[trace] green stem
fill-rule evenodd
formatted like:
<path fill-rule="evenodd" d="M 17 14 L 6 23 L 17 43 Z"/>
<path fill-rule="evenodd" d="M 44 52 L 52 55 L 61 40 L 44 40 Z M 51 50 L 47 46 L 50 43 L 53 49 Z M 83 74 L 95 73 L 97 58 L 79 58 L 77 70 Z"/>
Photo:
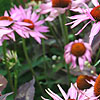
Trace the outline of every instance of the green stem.
<path fill-rule="evenodd" d="M 46 70 L 46 64 L 45 59 L 46 61 L 45 56 L 46 56 L 45 47 L 44 39 L 42 39 L 42 46 L 43 50 L 44 62 L 44 73 L 47 77 Z"/>
<path fill-rule="evenodd" d="M 100 55 L 100 47 L 99 49 L 96 56 L 95 63 L 96 63 Z"/>
<path fill-rule="evenodd" d="M 70 73 L 70 68 L 68 64 L 65 64 L 65 67 L 67 70 L 68 82 L 70 84 L 68 84 L 70 87 L 71 82 L 70 78 L 71 80 Z"/>
<path fill-rule="evenodd" d="M 6 41 L 4 41 L 3 44 L 3 51 L 4 59 L 6 66 L 6 68 L 7 72 L 10 85 L 11 88 L 14 93 L 14 88 L 12 79 L 11 75 L 8 64 L 6 54 Z"/>
<path fill-rule="evenodd" d="M 27 48 L 26 45 L 25 40 L 26 39 L 22 38 L 23 48 L 26 59 L 30 67 L 30 71 L 31 69 L 32 74 L 35 78 L 38 85 L 42 93 L 43 93 L 43 91 L 41 85 L 40 85 L 35 73 L 35 72 L 32 67 L 32 65 L 27 52 Z"/>
<path fill-rule="evenodd" d="M 61 48 L 62 51 L 62 44 L 59 40 L 57 36 L 58 32 L 59 33 L 54 25 L 49 22 L 46 22 L 49 27 L 51 32 L 55 39 L 57 43 L 58 45 L 59 43 L 59 47 Z"/>
<path fill-rule="evenodd" d="M 65 14 L 61 14 L 63 15 L 59 15 L 59 20 L 62 33 L 62 35 L 64 39 L 64 45 L 66 45 L 67 44 L 69 40 L 68 39 L 68 30 L 66 25 L 65 27 L 66 22 L 66 18 Z"/>

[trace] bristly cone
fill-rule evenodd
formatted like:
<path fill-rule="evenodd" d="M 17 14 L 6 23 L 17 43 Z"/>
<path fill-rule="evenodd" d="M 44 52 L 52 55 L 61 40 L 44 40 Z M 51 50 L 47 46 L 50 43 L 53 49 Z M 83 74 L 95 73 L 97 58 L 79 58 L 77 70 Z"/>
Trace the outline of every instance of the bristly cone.
<path fill-rule="evenodd" d="M 95 96 L 100 96 L 100 73 L 96 80 L 94 86 L 94 92 Z"/>
<path fill-rule="evenodd" d="M 71 4 L 71 0 L 52 0 L 52 7 L 61 7 L 62 8 L 66 7 Z"/>
<path fill-rule="evenodd" d="M 73 43 L 72 47 L 71 48 L 71 53 L 77 57 L 82 57 L 80 56 L 84 55 L 85 51 L 86 53 L 86 48 L 84 44 L 82 43 Z"/>
<path fill-rule="evenodd" d="M 91 12 L 91 14 L 95 20 L 100 21 L 100 5 L 98 6 L 93 8 Z"/>
<path fill-rule="evenodd" d="M 77 86 L 80 90 L 89 89 L 92 85 L 87 82 L 87 81 L 94 80 L 92 81 L 96 80 L 91 76 L 85 75 L 81 75 L 79 76 L 78 77 L 76 81 L 77 85 Z"/>

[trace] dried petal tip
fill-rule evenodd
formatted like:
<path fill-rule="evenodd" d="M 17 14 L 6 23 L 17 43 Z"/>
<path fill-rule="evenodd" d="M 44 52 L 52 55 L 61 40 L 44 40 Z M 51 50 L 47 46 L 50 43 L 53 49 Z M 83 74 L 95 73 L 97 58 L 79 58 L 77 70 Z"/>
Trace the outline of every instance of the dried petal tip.
<path fill-rule="evenodd" d="M 68 6 L 71 2 L 71 0 L 52 0 L 52 7 L 62 7 L 63 8 Z"/>
<path fill-rule="evenodd" d="M 96 80 L 94 86 L 94 92 L 95 96 L 100 96 L 100 73 Z"/>
<path fill-rule="evenodd" d="M 95 79 L 91 76 L 85 75 L 82 75 L 78 76 L 78 77 L 76 81 L 77 83 L 77 87 L 81 90 L 87 89 L 91 87 L 92 85 L 87 82 L 88 81 L 93 80 Z"/>
<path fill-rule="evenodd" d="M 100 21 L 100 5 L 98 6 L 93 8 L 91 12 L 91 14 L 95 20 Z"/>

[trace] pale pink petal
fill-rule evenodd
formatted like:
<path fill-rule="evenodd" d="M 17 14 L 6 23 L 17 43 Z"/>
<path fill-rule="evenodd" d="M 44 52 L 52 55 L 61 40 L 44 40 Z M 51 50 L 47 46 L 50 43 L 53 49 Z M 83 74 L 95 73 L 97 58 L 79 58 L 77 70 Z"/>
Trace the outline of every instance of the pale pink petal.
<path fill-rule="evenodd" d="M 85 55 L 85 56 L 90 63 L 91 61 L 91 55 L 89 51 L 87 49 Z"/>
<path fill-rule="evenodd" d="M 35 25 L 40 25 L 44 23 L 46 21 L 43 20 L 39 20 L 41 21 L 35 22 Z"/>
<path fill-rule="evenodd" d="M 73 25 L 70 27 L 73 28 L 77 26 L 77 25 L 86 20 L 90 18 L 86 17 L 75 21 Z"/>
<path fill-rule="evenodd" d="M 65 54 L 67 53 L 64 54 L 65 61 L 67 64 L 71 63 L 71 57 L 70 53 Z"/>
<path fill-rule="evenodd" d="M 34 30 L 41 32 L 49 32 L 48 27 L 46 26 L 36 26 Z"/>
<path fill-rule="evenodd" d="M 29 7 L 27 10 L 26 15 L 28 20 L 29 19 L 31 18 L 32 8 L 33 7 Z"/>
<path fill-rule="evenodd" d="M 98 0 L 91 0 L 95 7 L 99 5 L 99 4 Z"/>
<path fill-rule="evenodd" d="M 52 9 L 52 3 L 50 2 L 46 4 L 41 4 L 40 7 L 41 11 L 40 9 L 40 14 L 45 14 L 51 11 Z"/>
<path fill-rule="evenodd" d="M 80 70 L 83 70 L 84 66 L 84 58 L 83 60 L 80 56 L 78 59 L 79 67 L 80 65 Z"/>
<path fill-rule="evenodd" d="M 33 22 L 34 23 L 39 19 L 40 15 L 37 15 L 34 11 L 31 16 L 31 19 Z"/>
<path fill-rule="evenodd" d="M 12 24 L 14 22 L 12 21 L 4 20 L 0 20 L 0 25 L 1 27 L 6 26 L 8 26 Z"/>
<path fill-rule="evenodd" d="M 96 22 L 98 23 L 94 23 L 92 27 L 91 32 L 89 37 L 94 37 L 100 30 L 100 22 Z"/>
<path fill-rule="evenodd" d="M 40 97 L 44 100 L 50 100 L 48 99 L 47 99 L 42 96 Z"/>
<path fill-rule="evenodd" d="M 49 88 L 47 92 L 47 89 L 46 92 L 55 100 L 64 100 L 62 98 L 53 92 L 52 92 Z"/>
<path fill-rule="evenodd" d="M 4 35 L 8 35 L 7 34 L 12 32 L 14 30 L 6 29 L 0 29 L 0 40 Z"/>
<path fill-rule="evenodd" d="M 4 13 L 4 16 L 9 16 L 8 12 L 6 10 Z"/>
<path fill-rule="evenodd" d="M 77 96 L 77 91 L 75 87 L 74 87 L 72 83 L 71 82 L 71 87 L 69 88 L 68 92 L 67 96 L 68 95 L 69 98 L 70 96 L 70 99 L 75 99 L 76 100 Z"/>
<path fill-rule="evenodd" d="M 76 68 L 76 57 L 73 55 L 71 55 L 72 65 L 73 68 Z"/>
<path fill-rule="evenodd" d="M 84 25 L 81 30 L 80 30 L 74 35 L 78 35 L 84 30 L 85 26 L 86 28 L 88 24 L 92 22 L 90 21 Z"/>
<path fill-rule="evenodd" d="M 29 26 L 33 24 L 31 24 L 26 22 L 16 22 L 16 24 L 25 26 Z"/>
<path fill-rule="evenodd" d="M 64 98 L 66 100 L 68 100 L 68 97 L 64 90 L 63 90 L 59 84 L 57 85 Z"/>
<path fill-rule="evenodd" d="M 92 51 L 90 44 L 86 43 L 84 43 L 84 44 L 87 50 L 88 49 L 90 51 Z"/>

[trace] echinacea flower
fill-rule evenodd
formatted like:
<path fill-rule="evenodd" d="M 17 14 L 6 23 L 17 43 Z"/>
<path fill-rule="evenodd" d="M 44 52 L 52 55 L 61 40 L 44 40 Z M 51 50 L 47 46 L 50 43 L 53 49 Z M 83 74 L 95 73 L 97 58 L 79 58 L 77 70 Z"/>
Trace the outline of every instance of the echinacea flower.
<path fill-rule="evenodd" d="M 4 16 L 0 16 L 0 46 L 1 46 L 3 41 L 6 40 L 10 40 L 11 39 L 15 41 L 15 36 L 14 35 L 13 28 L 12 30 L 9 26 L 13 24 L 14 20 L 13 22 L 13 19 L 8 16 L 7 11 L 5 11 Z"/>
<path fill-rule="evenodd" d="M 84 8 L 84 12 L 82 8 L 82 13 L 79 15 L 75 15 L 68 18 L 75 20 L 71 22 L 66 24 L 66 25 L 73 24 L 71 27 L 72 28 L 76 27 L 76 26 L 82 22 L 90 19 L 90 21 L 88 21 L 78 33 L 76 33 L 76 35 L 80 34 L 84 28 L 86 28 L 89 23 L 94 22 L 92 26 L 91 31 L 89 36 L 90 40 L 89 38 L 89 43 L 91 44 L 94 37 L 100 30 L 100 6 L 98 0 L 92 0 L 92 2 L 95 7 L 91 9 L 92 8 L 89 8 L 84 2 L 83 4 L 86 8 L 85 10 Z"/>
<path fill-rule="evenodd" d="M 18 31 L 18 30 L 15 31 L 20 32 L 19 31 L 22 30 L 22 34 L 25 38 L 29 38 L 30 36 L 34 38 L 38 43 L 41 43 L 41 38 L 47 39 L 46 38 L 46 37 L 40 33 L 43 32 L 44 33 L 49 31 L 47 26 L 45 26 L 43 25 L 45 21 L 43 20 L 39 20 L 38 22 L 38 20 L 40 16 L 35 13 L 37 12 L 32 12 L 32 8 L 30 7 L 27 9 L 23 9 L 20 5 L 20 8 L 16 8 L 15 11 L 18 10 L 18 11 L 14 13 L 14 9 L 12 10 L 11 15 L 14 16 L 14 15 L 17 16 L 19 15 L 20 17 L 20 21 L 21 21 L 19 26 L 13 27 L 14 30 L 14 28 L 17 29 L 15 28 L 21 29 Z M 31 24 L 30 25 L 26 26 L 27 24 Z M 21 23 L 22 21 L 22 25 Z"/>
<path fill-rule="evenodd" d="M 83 94 L 85 93 L 77 89 L 77 84 L 76 83 L 74 84 L 71 83 L 71 87 L 69 88 L 68 93 L 65 93 L 65 92 L 59 84 L 57 85 L 62 95 L 64 99 L 62 99 L 62 97 L 61 97 L 49 89 L 46 90 L 46 91 L 53 99 L 54 100 L 86 100 L 84 99 L 82 98 L 84 97 L 85 98 L 86 95 Z M 44 100 L 50 100 L 43 97 L 40 97 Z"/>
<path fill-rule="evenodd" d="M 77 66 L 76 62 L 77 64 L 77 60 L 78 60 L 78 64 L 79 64 L 81 70 L 83 70 L 85 61 L 87 61 L 91 62 L 92 51 L 90 45 L 87 43 L 82 41 L 84 40 L 80 39 L 78 40 L 73 41 L 75 42 L 71 42 L 65 46 L 65 51 L 64 55 L 65 61 L 67 64 L 72 63 L 71 67 L 75 68 Z"/>
<path fill-rule="evenodd" d="M 39 10 L 36 11 L 41 13 L 39 14 L 45 14 L 50 13 L 49 16 L 44 20 L 48 21 L 52 21 L 58 16 L 61 14 L 64 14 L 67 9 L 72 9 L 70 10 L 76 9 L 80 6 L 78 5 L 81 5 L 82 2 L 86 2 L 90 0 L 80 0 L 82 1 L 78 0 L 51 0 L 47 3 L 45 3 L 41 4 Z"/>
<path fill-rule="evenodd" d="M 88 89 L 87 89 L 85 93 L 84 94 L 88 96 L 89 97 L 87 97 L 83 95 L 82 99 L 83 98 L 86 100 L 100 100 L 100 73 L 96 79 L 96 81 L 93 81 L 93 80 L 88 83 L 92 85 L 92 87 Z"/>
<path fill-rule="evenodd" d="M 78 89 L 82 90 L 87 89 L 88 89 L 92 86 L 89 82 L 92 80 L 93 81 L 95 81 L 95 78 L 93 76 L 83 75 L 79 75 L 76 81 Z"/>

